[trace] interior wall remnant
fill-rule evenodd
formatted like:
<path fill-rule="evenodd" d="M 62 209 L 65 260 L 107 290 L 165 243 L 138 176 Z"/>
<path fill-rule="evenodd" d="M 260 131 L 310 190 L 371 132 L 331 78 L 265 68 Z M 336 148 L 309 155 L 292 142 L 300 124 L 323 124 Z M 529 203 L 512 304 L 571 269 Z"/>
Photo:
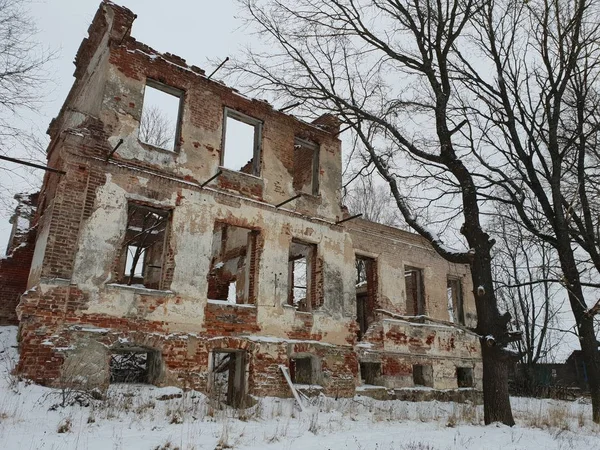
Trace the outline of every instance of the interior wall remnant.
<path fill-rule="evenodd" d="M 293 186 L 296 191 L 318 196 L 319 188 L 318 184 L 319 178 L 319 146 L 312 142 L 297 138 L 294 143 L 294 151 Z"/>
<path fill-rule="evenodd" d="M 405 279 L 406 301 L 406 315 L 425 315 L 425 302 L 423 278 L 423 273 L 422 269 L 410 266 L 405 266 Z"/>
<path fill-rule="evenodd" d="M 119 349 L 112 352 L 110 356 L 109 368 L 110 374 L 110 383 L 146 383 L 150 384 L 155 383 L 159 377 L 161 364 L 161 359 L 159 351 L 148 349 Z"/>
<path fill-rule="evenodd" d="M 457 384 L 459 388 L 472 388 L 474 385 L 473 369 L 470 367 L 456 367 Z"/>
<path fill-rule="evenodd" d="M 238 304 L 254 303 L 254 282 L 256 275 L 256 249 L 258 232 L 253 230 L 223 223 L 217 221 L 213 233 L 213 238 L 211 262 L 208 278 L 208 298 Z"/>
<path fill-rule="evenodd" d="M 217 403 L 224 404 L 237 408 L 243 406 L 245 395 L 246 352 L 242 350 L 219 349 L 212 352 L 212 393 L 213 397 Z"/>
<path fill-rule="evenodd" d="M 359 325 L 359 340 L 364 335 L 367 329 L 374 319 L 374 311 L 376 307 L 377 279 L 376 268 L 376 261 L 372 258 L 356 255 L 356 284 L 355 282 L 356 293 L 357 321 Z"/>
<path fill-rule="evenodd" d="M 420 386 L 433 387 L 433 369 L 432 365 L 413 365 L 413 382 L 415 386 Z"/>
<path fill-rule="evenodd" d="M 447 283 L 447 295 L 449 315 L 450 321 L 461 325 L 465 325 L 464 303 L 463 301 L 462 284 L 460 278 L 448 278 Z"/>
<path fill-rule="evenodd" d="M 379 380 L 381 376 L 381 363 L 375 362 L 360 362 L 360 371 L 362 383 L 368 385 L 378 385 L 380 384 Z"/>
<path fill-rule="evenodd" d="M 288 263 L 288 304 L 295 307 L 299 311 L 303 311 L 308 312 L 316 308 L 316 275 L 315 270 L 317 250 L 317 245 L 294 240 L 290 244 Z"/>
<path fill-rule="evenodd" d="M 147 288 L 154 289 L 160 289 L 162 276 L 170 211 L 150 207 L 133 203 L 129 203 L 128 208 L 128 214 L 127 227 L 122 247 L 120 262 L 120 282 L 129 285 L 142 285 Z"/>
<path fill-rule="evenodd" d="M 300 384 L 309 385 L 316 384 L 316 375 L 315 373 L 316 369 L 312 356 L 298 356 L 296 357 L 290 358 L 289 363 L 290 376 L 294 384 Z"/>

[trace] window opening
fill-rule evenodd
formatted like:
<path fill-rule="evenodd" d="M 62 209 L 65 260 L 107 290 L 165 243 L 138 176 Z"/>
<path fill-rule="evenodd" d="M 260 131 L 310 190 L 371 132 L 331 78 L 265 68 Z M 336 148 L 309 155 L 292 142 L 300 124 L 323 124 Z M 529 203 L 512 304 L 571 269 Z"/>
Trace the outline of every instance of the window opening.
<path fill-rule="evenodd" d="M 224 133 L 223 138 L 223 150 L 221 160 L 222 166 L 228 169 L 258 176 L 260 172 L 260 151 L 261 129 L 261 122 L 248 116 L 242 114 L 233 110 L 225 109 Z"/>
<path fill-rule="evenodd" d="M 433 387 L 433 369 L 431 365 L 413 365 L 413 381 L 415 386 L 420 386 Z"/>
<path fill-rule="evenodd" d="M 376 307 L 376 263 L 374 259 L 356 255 L 355 263 L 356 273 L 356 280 L 355 285 L 356 293 L 357 321 L 359 325 L 359 338 L 360 340 L 374 319 L 374 311 Z"/>
<path fill-rule="evenodd" d="M 163 260 L 169 215 L 169 211 L 162 210 L 135 204 L 128 204 L 128 219 L 122 258 L 121 282 L 131 285 L 139 285 L 147 288 L 156 289 L 160 288 Z"/>
<path fill-rule="evenodd" d="M 315 271 L 316 245 L 296 241 L 292 241 L 289 252 L 288 265 L 288 304 L 295 307 L 300 311 L 310 311 L 316 306 Z"/>
<path fill-rule="evenodd" d="M 244 351 L 240 350 L 225 350 L 217 350 L 212 352 L 212 393 L 215 400 L 219 403 L 223 403 L 236 408 L 243 406 L 245 393 L 245 382 L 246 356 Z"/>
<path fill-rule="evenodd" d="M 177 149 L 179 141 L 180 129 L 180 118 L 182 99 L 183 93 L 181 91 L 148 79 L 145 87 L 140 124 L 139 133 L 138 137 L 141 142 L 169 151 L 173 151 Z"/>
<path fill-rule="evenodd" d="M 290 378 L 294 384 L 309 385 L 316 384 L 315 380 L 313 362 L 313 358 L 309 356 L 298 357 L 290 358 L 289 364 L 290 368 Z"/>
<path fill-rule="evenodd" d="M 425 315 L 425 306 L 423 282 L 423 269 L 407 266 L 405 268 L 405 276 L 406 298 L 407 303 L 406 308 L 406 315 Z"/>
<path fill-rule="evenodd" d="M 208 280 L 208 299 L 226 301 L 233 304 L 242 304 L 253 303 L 256 273 L 256 245 L 258 232 L 253 230 L 217 222 L 213 232 L 213 240 L 211 262 Z"/>
<path fill-rule="evenodd" d="M 369 362 L 360 362 L 360 367 L 361 379 L 363 384 L 372 385 L 380 385 L 381 369 L 381 363 Z"/>
<path fill-rule="evenodd" d="M 110 383 L 152 383 L 156 381 L 160 368 L 160 355 L 158 351 L 143 349 L 135 349 L 133 350 L 118 350 L 113 352 L 110 357 L 109 367 L 110 377 Z"/>
<path fill-rule="evenodd" d="M 469 367 L 457 367 L 456 369 L 457 383 L 459 388 L 470 388 L 474 386 L 473 369 Z"/>
<path fill-rule="evenodd" d="M 319 146 L 312 142 L 300 139 L 296 139 L 294 145 L 293 187 L 296 191 L 314 195 L 318 195 L 319 191 L 318 181 L 319 169 Z"/>
<path fill-rule="evenodd" d="M 449 316 L 451 322 L 463 325 L 465 324 L 464 314 L 464 310 L 461 279 L 456 278 L 448 278 L 447 283 L 447 296 Z"/>

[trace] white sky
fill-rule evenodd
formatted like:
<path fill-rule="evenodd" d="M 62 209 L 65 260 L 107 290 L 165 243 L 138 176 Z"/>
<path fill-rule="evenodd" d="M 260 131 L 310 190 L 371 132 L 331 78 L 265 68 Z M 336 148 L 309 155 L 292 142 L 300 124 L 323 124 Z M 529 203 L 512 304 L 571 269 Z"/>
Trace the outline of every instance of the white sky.
<path fill-rule="evenodd" d="M 128 7 L 138 16 L 133 25 L 132 34 L 136 39 L 149 45 L 158 51 L 176 54 L 210 73 L 215 67 L 209 60 L 221 60 L 239 51 L 242 45 L 248 44 L 248 35 L 241 29 L 242 21 L 236 18 L 239 12 L 234 0 L 171 0 L 167 2 L 155 0 L 119 0 L 114 3 Z M 73 82 L 74 60 L 78 47 L 87 35 L 87 31 L 101 0 L 31 0 L 31 11 L 39 29 L 38 40 L 48 47 L 59 51 L 58 57 L 49 64 L 50 76 L 54 83 L 38 115 L 27 118 L 32 122 L 30 126 L 43 135 L 53 117 L 57 115 Z M 9 216 L 0 212 L 0 254 L 4 254 L 10 231 Z M 29 188 L 14 180 L 14 194 Z"/>

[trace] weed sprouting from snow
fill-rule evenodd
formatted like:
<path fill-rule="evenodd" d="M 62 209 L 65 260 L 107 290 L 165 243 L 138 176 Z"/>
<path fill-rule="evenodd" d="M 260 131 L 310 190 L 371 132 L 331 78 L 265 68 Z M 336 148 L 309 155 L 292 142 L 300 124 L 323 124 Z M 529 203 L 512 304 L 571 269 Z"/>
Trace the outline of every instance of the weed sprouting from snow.
<path fill-rule="evenodd" d="M 60 421 L 60 422 L 57 428 L 57 433 L 61 434 L 64 433 L 70 432 L 73 424 L 72 423 L 72 418 L 68 417 Z"/>
<path fill-rule="evenodd" d="M 318 434 L 319 428 L 319 412 L 317 411 L 313 411 L 310 416 L 310 420 L 309 424 L 308 431 L 314 434 Z"/>
<path fill-rule="evenodd" d="M 222 423 L 221 433 L 218 440 L 215 450 L 220 450 L 233 448 L 229 441 L 230 422 L 228 420 L 224 420 Z"/>
<path fill-rule="evenodd" d="M 8 349 L 2 347 L 0 350 L 0 364 L 2 367 L 2 374 L 5 379 L 7 383 L 6 384 L 11 391 L 18 393 L 19 385 L 21 380 L 20 377 L 15 374 L 15 362 L 9 353 Z"/>
<path fill-rule="evenodd" d="M 263 440 L 267 443 L 272 443 L 279 442 L 288 438 L 290 424 L 289 420 L 282 421 L 278 419 L 275 429 L 270 433 L 266 433 Z"/>
<path fill-rule="evenodd" d="M 399 448 L 402 450 L 436 450 L 436 448 L 429 444 L 415 441 L 416 442 L 411 442 L 404 444 Z"/>
<path fill-rule="evenodd" d="M 175 446 L 169 441 L 168 441 L 161 445 L 155 447 L 154 450 L 180 450 L 180 447 L 176 446 Z"/>

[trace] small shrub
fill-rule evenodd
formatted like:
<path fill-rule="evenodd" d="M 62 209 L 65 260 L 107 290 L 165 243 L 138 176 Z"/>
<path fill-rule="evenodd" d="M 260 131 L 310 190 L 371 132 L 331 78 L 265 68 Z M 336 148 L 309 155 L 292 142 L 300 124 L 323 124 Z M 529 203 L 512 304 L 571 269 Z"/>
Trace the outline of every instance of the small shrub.
<path fill-rule="evenodd" d="M 182 424 L 183 422 L 183 417 L 180 411 L 170 411 L 171 418 L 169 423 L 172 424 Z"/>
<path fill-rule="evenodd" d="M 69 418 L 64 418 L 59 424 L 57 431 L 60 434 L 70 432 L 72 427 L 72 420 Z"/>
<path fill-rule="evenodd" d="M 173 446 L 170 441 L 167 441 L 166 443 L 155 447 L 154 450 L 179 450 L 181 449 L 177 446 Z"/>

